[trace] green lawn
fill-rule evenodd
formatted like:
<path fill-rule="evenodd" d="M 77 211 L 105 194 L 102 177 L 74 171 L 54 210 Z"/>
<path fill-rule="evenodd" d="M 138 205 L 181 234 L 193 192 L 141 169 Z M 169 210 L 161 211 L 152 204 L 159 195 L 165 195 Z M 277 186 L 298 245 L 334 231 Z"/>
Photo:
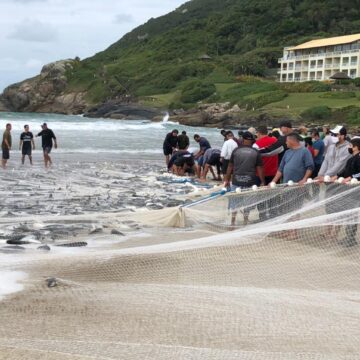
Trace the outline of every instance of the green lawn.
<path fill-rule="evenodd" d="M 167 107 L 170 103 L 174 102 L 179 95 L 179 92 L 175 91 L 176 92 L 172 92 L 164 94 L 159 94 L 150 96 L 142 97 L 140 99 L 140 103 L 147 106 L 156 107 Z"/>
<path fill-rule="evenodd" d="M 227 90 L 232 87 L 238 84 L 239 83 L 232 82 L 234 83 L 217 83 L 215 84 L 217 92 L 221 95 Z"/>
<path fill-rule="evenodd" d="M 357 92 L 357 97 L 353 98 L 345 99 L 333 99 L 321 98 L 320 96 L 325 93 L 290 93 L 284 100 L 264 106 L 263 110 L 277 111 L 282 112 L 282 110 L 286 110 L 291 113 L 295 114 L 299 114 L 305 110 L 317 106 L 327 106 L 330 108 L 340 108 L 352 105 L 360 106 L 360 92 Z"/>

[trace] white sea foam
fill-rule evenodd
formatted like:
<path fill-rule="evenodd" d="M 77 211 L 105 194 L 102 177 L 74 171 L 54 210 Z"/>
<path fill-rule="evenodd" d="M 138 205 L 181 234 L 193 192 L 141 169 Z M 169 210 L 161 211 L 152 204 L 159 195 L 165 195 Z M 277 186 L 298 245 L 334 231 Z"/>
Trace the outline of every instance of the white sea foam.
<path fill-rule="evenodd" d="M 23 290 L 23 286 L 21 283 L 21 281 L 25 280 L 27 276 L 26 273 L 15 271 L 1 271 L 0 274 L 1 281 L 0 282 L 0 300 L 1 300 L 7 295 Z"/>

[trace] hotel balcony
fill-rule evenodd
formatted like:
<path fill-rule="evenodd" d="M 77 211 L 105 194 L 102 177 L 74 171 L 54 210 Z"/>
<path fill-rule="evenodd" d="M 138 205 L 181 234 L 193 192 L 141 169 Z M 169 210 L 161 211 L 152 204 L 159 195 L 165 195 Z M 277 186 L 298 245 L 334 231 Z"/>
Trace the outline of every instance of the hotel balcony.
<path fill-rule="evenodd" d="M 285 58 L 283 57 L 278 59 L 278 62 L 286 61 L 291 60 L 304 60 L 320 58 L 328 57 L 332 57 L 342 55 L 346 55 L 355 53 L 359 53 L 360 49 L 360 47 L 358 48 L 353 49 L 346 51 L 340 51 L 324 53 L 317 54 L 299 55 L 300 56 L 290 55 Z"/>

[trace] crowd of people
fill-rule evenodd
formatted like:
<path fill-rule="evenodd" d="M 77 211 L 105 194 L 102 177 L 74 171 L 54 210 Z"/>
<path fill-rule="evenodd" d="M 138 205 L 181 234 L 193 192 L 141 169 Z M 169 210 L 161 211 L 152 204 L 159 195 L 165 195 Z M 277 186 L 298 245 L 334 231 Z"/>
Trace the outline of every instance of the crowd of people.
<path fill-rule="evenodd" d="M 35 137 L 42 137 L 42 146 L 44 162 L 46 168 L 52 165 L 52 160 L 50 156 L 51 151 L 53 147 L 57 148 L 57 140 L 55 135 L 53 131 L 49 129 L 46 123 L 41 124 L 42 129 Z M 31 165 L 33 165 L 33 161 L 32 152 L 35 148 L 34 136 L 30 130 L 29 125 L 24 125 L 24 131 L 20 134 L 19 149 L 21 152 L 21 161 L 24 165 L 26 156 L 28 157 Z M 2 168 L 6 170 L 7 163 L 10 158 L 10 154 L 13 144 L 11 132 L 12 128 L 12 124 L 8 123 L 3 134 L 2 142 L 1 146 L 2 150 Z"/>
<path fill-rule="evenodd" d="M 360 179 L 360 137 L 349 138 L 345 127 L 337 126 L 332 129 L 326 127 L 320 131 L 316 129 L 307 130 L 304 126 L 294 130 L 290 121 L 283 121 L 278 128 L 270 131 L 266 126 L 260 126 L 256 129 L 251 128 L 247 131 L 239 131 L 237 138 L 232 131 L 221 130 L 224 142 L 221 148 L 213 148 L 205 137 L 195 134 L 194 139 L 200 146 L 195 150 L 189 148 L 189 139 L 184 131 L 181 136 L 186 136 L 186 141 L 179 142 L 178 130 L 174 130 L 166 136 L 164 143 L 164 152 L 168 170 L 178 175 L 193 175 L 198 177 L 200 181 L 206 181 L 208 172 L 212 173 L 214 180 L 223 180 L 226 187 L 233 190 L 251 188 L 255 186 L 270 186 L 281 183 L 296 184 L 303 185 L 312 179 L 320 183 L 325 181 L 347 183 Z M 236 212 L 236 204 L 233 204 L 233 213 L 232 224 L 235 224 Z M 243 211 L 245 224 L 248 219 L 248 211 Z M 351 235 L 351 246 L 356 243 L 355 236 Z M 297 205 L 301 206 L 302 199 L 299 198 Z M 259 210 L 260 216 L 267 213 Z"/>
<path fill-rule="evenodd" d="M 238 132 L 237 138 L 232 131 L 221 130 L 224 142 L 221 148 L 212 147 L 210 143 L 205 137 L 195 134 L 194 139 L 199 146 L 198 150 L 190 149 L 190 140 L 185 131 L 180 135 L 176 129 L 166 135 L 163 146 L 164 153 L 168 170 L 178 175 L 192 174 L 197 176 L 200 180 L 205 181 L 210 170 L 215 180 L 224 180 L 226 185 L 234 185 L 241 188 L 251 187 L 255 185 L 267 185 L 273 182 L 277 183 L 281 182 L 285 183 L 290 181 L 300 184 L 305 184 L 310 177 L 323 182 L 325 176 L 329 176 L 334 180 L 344 176 L 344 183 L 349 182 L 353 178 L 360 179 L 360 137 L 349 138 L 345 127 L 337 126 L 333 129 L 324 128 L 322 133 L 317 129 L 309 130 L 303 127 L 295 130 L 290 122 L 285 121 L 280 124 L 279 129 L 270 130 L 265 126 Z"/>

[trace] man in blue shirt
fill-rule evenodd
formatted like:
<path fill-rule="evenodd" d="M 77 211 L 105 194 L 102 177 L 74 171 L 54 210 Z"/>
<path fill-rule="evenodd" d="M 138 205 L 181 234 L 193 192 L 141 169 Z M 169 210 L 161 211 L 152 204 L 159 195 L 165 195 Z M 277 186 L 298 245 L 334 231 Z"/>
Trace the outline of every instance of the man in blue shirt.
<path fill-rule="evenodd" d="M 276 184 L 282 177 L 284 183 L 292 181 L 301 185 L 305 184 L 311 176 L 314 169 L 314 164 L 312 156 L 308 149 L 301 144 L 302 138 L 296 133 L 290 133 L 286 139 L 286 144 L 288 149 L 285 153 L 282 159 L 278 170 L 273 180 Z M 278 214 L 288 214 L 302 207 L 305 199 L 308 194 L 305 186 L 300 189 L 298 188 L 288 188 L 282 195 L 282 202 L 278 209 Z M 291 231 L 286 235 L 290 238 L 295 238 L 296 234 L 296 229 L 295 231 Z"/>
<path fill-rule="evenodd" d="M 198 165 L 197 168 L 197 174 L 200 179 L 201 174 L 201 170 L 204 165 L 204 155 L 206 151 L 207 150 L 211 148 L 209 141 L 205 138 L 197 134 L 194 135 L 194 139 L 199 145 L 199 150 L 194 156 L 195 160 L 196 160 Z"/>
<path fill-rule="evenodd" d="M 278 171 L 273 180 L 276 184 L 282 177 L 284 184 L 291 180 L 292 181 L 301 184 L 305 184 L 308 178 L 310 178 L 314 169 L 314 162 L 311 154 L 306 148 L 301 145 L 301 138 L 297 133 L 293 133 L 287 136 L 286 143 L 288 149 L 285 153 L 279 167 Z"/>
<path fill-rule="evenodd" d="M 317 130 L 313 130 L 315 131 L 312 131 L 312 135 L 314 154 L 314 170 L 312 176 L 313 178 L 317 177 L 323 161 L 324 159 L 325 144 L 324 144 L 323 140 L 321 140 L 319 133 Z"/>

